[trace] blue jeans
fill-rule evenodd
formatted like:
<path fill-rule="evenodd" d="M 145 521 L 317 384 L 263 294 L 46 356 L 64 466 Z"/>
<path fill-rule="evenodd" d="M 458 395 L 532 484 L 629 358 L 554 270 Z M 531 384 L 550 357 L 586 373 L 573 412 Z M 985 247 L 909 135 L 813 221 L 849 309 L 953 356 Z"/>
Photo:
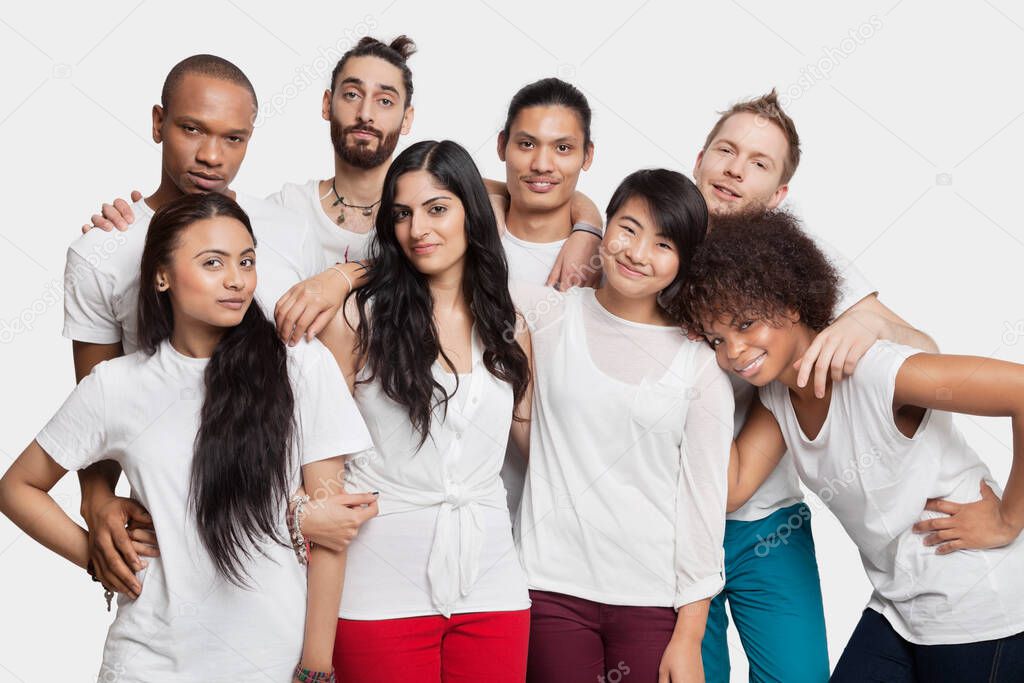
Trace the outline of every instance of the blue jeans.
<path fill-rule="evenodd" d="M 751 682 L 804 683 L 824 683 L 828 680 L 829 666 L 820 584 L 812 534 L 810 509 L 803 502 L 780 510 L 763 519 L 749 522 L 730 520 L 725 523 L 725 588 L 711 603 L 702 654 L 707 683 L 728 683 L 730 676 L 729 654 L 726 634 L 728 623 L 725 606 L 727 600 L 748 659 Z"/>
<path fill-rule="evenodd" d="M 830 679 L 834 683 L 859 683 L 865 681 L 884 681 L 888 683 L 1017 683 L 1024 680 L 1024 633 L 993 640 L 953 645 L 916 645 L 902 638 L 881 614 L 866 608 Z"/>

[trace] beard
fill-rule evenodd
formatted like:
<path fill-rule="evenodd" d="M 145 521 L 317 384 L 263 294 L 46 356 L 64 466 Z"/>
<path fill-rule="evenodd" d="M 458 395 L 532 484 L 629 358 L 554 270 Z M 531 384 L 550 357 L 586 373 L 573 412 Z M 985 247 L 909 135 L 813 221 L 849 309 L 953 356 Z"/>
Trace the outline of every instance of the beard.
<path fill-rule="evenodd" d="M 370 169 L 378 167 L 389 159 L 396 148 L 401 131 L 401 127 L 387 134 L 367 125 L 360 124 L 343 128 L 332 115 L 330 125 L 331 140 L 337 155 L 351 166 L 362 169 Z M 350 145 L 346 145 L 346 137 L 351 131 L 369 131 L 377 136 L 378 142 L 375 148 L 370 147 L 372 140 L 359 140 Z"/>

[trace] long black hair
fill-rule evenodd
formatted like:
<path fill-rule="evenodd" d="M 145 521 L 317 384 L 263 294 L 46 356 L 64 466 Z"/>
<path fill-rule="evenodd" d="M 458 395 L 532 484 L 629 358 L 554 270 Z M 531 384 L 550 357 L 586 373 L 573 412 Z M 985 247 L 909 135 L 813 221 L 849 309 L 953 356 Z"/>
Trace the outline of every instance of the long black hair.
<path fill-rule="evenodd" d="M 278 526 L 290 489 L 290 453 L 294 443 L 294 397 L 287 370 L 287 353 L 273 326 L 253 299 L 239 325 L 227 329 L 214 351 L 204 373 L 205 396 L 201 411 L 201 423 L 195 439 L 189 496 L 201 539 L 220 575 L 237 585 L 245 585 L 248 574 L 245 565 L 264 539 L 285 545 Z M 235 218 L 253 235 L 249 217 L 234 201 L 218 193 L 186 195 L 168 203 L 155 212 L 149 226 L 142 258 L 138 310 L 140 348 L 151 356 L 163 341 L 170 338 L 175 324 L 169 292 L 156 290 L 157 269 L 168 266 L 185 230 L 195 222 L 218 216 Z"/>
<path fill-rule="evenodd" d="M 528 360 L 520 345 L 505 330 L 516 329 L 516 313 L 507 287 L 508 269 L 492 209 L 480 173 L 468 152 L 454 141 L 423 141 L 409 147 L 394 160 L 385 178 L 365 285 L 353 292 L 361 320 L 357 333 L 359 355 L 365 359 L 370 376 L 362 381 L 378 380 L 386 396 L 407 409 L 409 419 L 421 436 L 421 446 L 429 434 L 432 410 L 441 404 L 446 410 L 450 396 L 433 375 L 431 369 L 439 354 L 453 370 L 454 366 L 441 347 L 433 310 L 433 298 L 426 279 L 407 258 L 397 238 L 393 216 L 397 181 L 406 173 L 421 170 L 429 172 L 439 184 L 456 195 L 464 206 L 467 250 L 461 291 L 470 309 L 484 350 L 483 361 L 490 374 L 512 385 L 516 405 L 527 389 L 530 374 Z"/>
<path fill-rule="evenodd" d="M 700 191 L 692 181 L 681 173 L 665 169 L 643 169 L 631 173 L 619 185 L 613 194 L 606 209 L 606 220 L 610 223 L 614 215 L 632 198 L 642 199 L 655 223 L 662 233 L 674 243 L 679 260 L 679 268 L 675 279 L 659 293 L 658 301 L 669 313 L 678 315 L 672 304 L 676 301 L 689 273 L 691 260 L 698 247 L 707 235 L 709 215 L 706 203 Z"/>

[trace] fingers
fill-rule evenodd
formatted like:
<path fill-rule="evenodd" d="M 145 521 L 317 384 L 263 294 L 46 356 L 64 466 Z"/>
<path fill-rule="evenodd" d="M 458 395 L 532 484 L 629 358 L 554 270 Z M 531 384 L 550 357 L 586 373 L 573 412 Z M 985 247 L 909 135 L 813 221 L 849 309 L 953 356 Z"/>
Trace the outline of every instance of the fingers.
<path fill-rule="evenodd" d="M 945 541 L 960 540 L 960 532 L 956 529 L 943 529 L 930 534 L 923 541 L 924 545 L 929 546 L 937 545 Z"/>
<path fill-rule="evenodd" d="M 112 535 L 113 543 L 120 555 L 120 559 L 126 564 L 129 571 L 133 573 L 141 570 L 143 565 L 136 552 L 131 539 L 127 531 L 122 530 L 122 533 L 116 533 Z M 112 565 L 108 557 L 108 566 Z"/>
<path fill-rule="evenodd" d="M 812 342 L 802 357 L 798 360 L 799 366 L 799 370 L 797 380 L 798 387 L 802 388 L 806 386 L 811 373 L 814 368 L 814 363 L 818 356 L 824 341 L 820 333 Z"/>
<path fill-rule="evenodd" d="M 559 256 L 556 261 L 545 282 L 545 286 L 558 288 L 558 282 L 561 272 L 561 257 Z"/>
<path fill-rule="evenodd" d="M 354 506 L 369 505 L 375 503 L 377 499 L 377 496 L 371 493 L 363 493 L 359 494 L 337 494 L 333 498 L 337 500 L 340 504 L 348 506 Z"/>
<path fill-rule="evenodd" d="M 109 232 L 115 229 L 115 225 L 100 214 L 95 214 L 91 216 L 91 227 L 100 229 Z"/>
<path fill-rule="evenodd" d="M 929 499 L 924 509 L 930 511 L 938 512 L 950 515 L 954 515 L 961 511 L 962 506 L 963 505 L 940 499 Z"/>
<path fill-rule="evenodd" d="M 814 393 L 817 398 L 823 398 L 825 393 L 832 364 L 832 359 L 835 354 L 836 347 L 835 343 L 826 342 L 823 346 L 821 351 L 814 365 Z"/>
<path fill-rule="evenodd" d="M 353 508 L 359 525 L 378 515 L 379 513 L 379 507 L 376 500 L 365 507 Z"/>
<path fill-rule="evenodd" d="M 107 581 L 114 586 L 120 586 L 114 590 L 131 594 L 136 598 L 141 590 L 141 586 L 135 578 L 134 573 L 125 562 L 114 541 L 107 535 L 98 540 L 99 551 L 101 555 L 100 559 L 105 569 L 104 573 Z M 131 549 L 132 556 L 138 561 L 133 549 Z M 127 533 L 123 536 L 127 539 Z"/>
<path fill-rule="evenodd" d="M 336 311 L 326 310 L 322 312 L 310 323 L 307 334 L 307 340 L 311 341 L 315 337 L 319 335 L 324 330 L 334 317 L 336 315 Z"/>
<path fill-rule="evenodd" d="M 115 215 L 108 216 L 120 230 L 126 230 L 134 220 L 134 216 L 129 204 L 124 200 L 120 198 L 114 200 L 112 211 Z"/>
<path fill-rule="evenodd" d="M 123 231 L 127 230 L 128 226 L 119 210 L 111 204 L 106 203 L 102 205 L 102 216 L 118 230 Z"/>
<path fill-rule="evenodd" d="M 98 554 L 93 554 L 93 561 L 96 578 L 101 585 L 107 590 L 136 597 L 126 585 L 110 571 L 102 555 Z"/>
<path fill-rule="evenodd" d="M 953 517 L 942 517 L 919 521 L 913 525 L 912 530 L 916 533 L 924 533 L 936 531 L 943 529 L 951 529 L 957 524 Z"/>
<path fill-rule="evenodd" d="M 132 542 L 136 544 L 143 544 L 156 547 L 158 544 L 155 532 L 150 529 L 138 528 L 130 531 L 128 535 Z"/>
<path fill-rule="evenodd" d="M 290 334 L 291 330 L 285 327 L 287 316 L 296 299 L 294 292 L 296 285 L 287 291 L 276 304 L 274 316 L 279 335 L 283 340 L 287 339 Z"/>
<path fill-rule="evenodd" d="M 982 499 L 997 501 L 1001 500 L 995 492 L 984 479 L 980 481 L 980 492 Z"/>
<path fill-rule="evenodd" d="M 130 196 L 132 203 L 137 202 L 142 199 L 143 196 L 141 192 L 137 190 L 131 190 Z"/>
<path fill-rule="evenodd" d="M 296 321 L 292 336 L 295 344 L 304 337 L 308 338 L 309 327 L 322 311 L 321 309 L 313 306 L 307 306 L 303 312 Z"/>
<path fill-rule="evenodd" d="M 944 555 L 966 548 L 966 543 L 961 539 L 959 539 L 942 545 L 937 548 L 936 553 L 940 555 Z"/>

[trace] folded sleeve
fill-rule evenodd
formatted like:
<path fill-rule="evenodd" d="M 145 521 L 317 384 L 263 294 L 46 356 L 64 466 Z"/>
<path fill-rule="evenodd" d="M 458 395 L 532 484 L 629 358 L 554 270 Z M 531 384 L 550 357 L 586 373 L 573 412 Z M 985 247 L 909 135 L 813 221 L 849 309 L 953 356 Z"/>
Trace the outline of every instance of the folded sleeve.
<path fill-rule="evenodd" d="M 334 457 L 356 453 L 373 447 L 369 432 L 350 392 L 340 369 L 328 349 L 318 339 L 295 347 L 296 364 L 295 398 L 299 436 L 300 461 L 303 465 Z"/>
<path fill-rule="evenodd" d="M 99 271 L 88 260 L 72 249 L 68 249 L 64 279 L 64 336 L 76 341 L 103 344 L 116 343 L 122 339 L 121 325 L 115 316 L 113 302 L 113 284 L 109 277 Z"/>
<path fill-rule="evenodd" d="M 37 435 L 36 440 L 57 464 L 70 471 L 83 469 L 94 463 L 104 459 L 108 449 L 108 427 L 106 421 L 106 391 L 103 386 L 106 379 L 106 363 L 101 363 L 77 385 L 57 412 Z"/>
<path fill-rule="evenodd" d="M 729 456 L 733 435 L 734 401 L 732 388 L 725 373 L 718 366 L 713 351 L 701 344 L 695 356 L 695 380 L 685 422 L 677 493 L 675 571 L 676 575 L 675 608 L 716 595 L 724 587 L 724 540 Z"/>

